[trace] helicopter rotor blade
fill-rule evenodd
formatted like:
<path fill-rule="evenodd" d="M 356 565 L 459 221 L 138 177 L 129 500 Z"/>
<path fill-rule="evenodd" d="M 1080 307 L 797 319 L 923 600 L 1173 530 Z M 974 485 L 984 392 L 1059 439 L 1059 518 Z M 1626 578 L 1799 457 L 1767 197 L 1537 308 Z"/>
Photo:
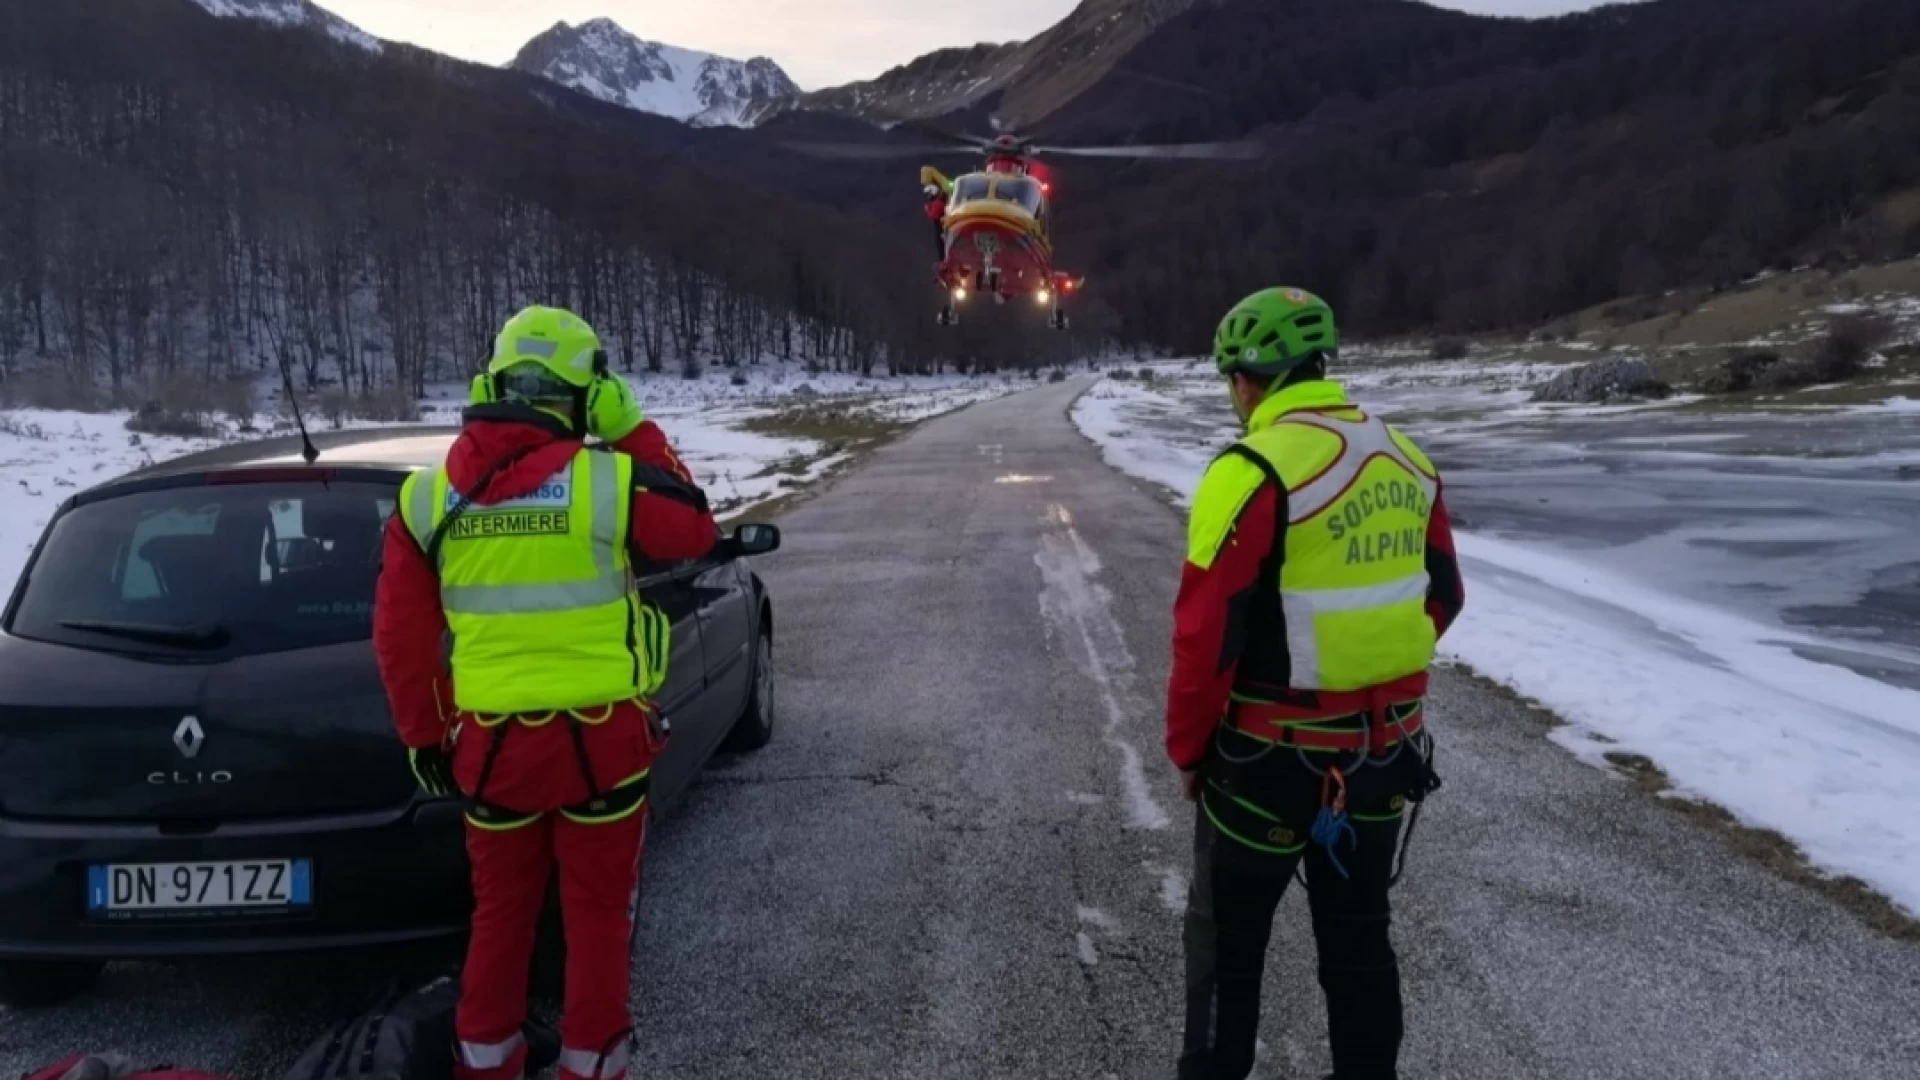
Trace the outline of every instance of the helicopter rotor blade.
<path fill-rule="evenodd" d="M 850 160 L 884 160 L 973 153 L 972 147 L 913 146 L 885 143 L 835 143 L 783 142 L 778 144 L 785 149 L 815 157 Z"/>
<path fill-rule="evenodd" d="M 1180 160 L 1257 160 L 1266 156 L 1268 152 L 1261 144 L 1247 141 L 1131 146 L 1064 147 L 1050 146 L 1033 146 L 1033 152 L 1050 156 L 1072 156 L 1098 158 Z"/>
<path fill-rule="evenodd" d="M 894 124 L 891 130 L 911 131 L 937 140 L 971 148 L 984 149 L 992 145 L 993 140 L 979 136 L 950 130 L 925 120 L 913 119 L 905 119 Z"/>

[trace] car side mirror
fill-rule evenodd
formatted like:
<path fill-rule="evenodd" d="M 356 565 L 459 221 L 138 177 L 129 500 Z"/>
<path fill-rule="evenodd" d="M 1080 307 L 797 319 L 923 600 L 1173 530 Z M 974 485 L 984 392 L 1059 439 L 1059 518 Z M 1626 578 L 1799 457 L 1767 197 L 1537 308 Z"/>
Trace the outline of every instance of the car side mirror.
<path fill-rule="evenodd" d="M 781 544 L 781 532 L 778 526 L 767 524 L 744 524 L 737 527 L 733 534 L 727 538 L 727 547 L 731 555 L 749 557 L 762 555 L 777 551 Z"/>

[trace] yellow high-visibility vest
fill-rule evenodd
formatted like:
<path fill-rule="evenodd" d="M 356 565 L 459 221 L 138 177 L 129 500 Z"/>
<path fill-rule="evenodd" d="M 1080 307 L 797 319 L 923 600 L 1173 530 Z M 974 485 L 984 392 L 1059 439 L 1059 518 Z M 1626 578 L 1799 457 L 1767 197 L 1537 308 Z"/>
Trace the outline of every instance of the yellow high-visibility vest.
<path fill-rule="evenodd" d="M 627 548 L 633 476 L 633 459 L 612 451 L 584 449 L 531 493 L 493 505 L 469 504 L 447 528 L 438 553 L 440 596 L 453 639 L 452 664 L 455 706 L 462 711 L 493 715 L 573 709 L 646 697 L 664 682 L 669 651 L 670 621 L 638 598 Z M 436 529 L 462 499 L 442 467 L 415 473 L 402 486 L 398 506 L 403 521 L 425 552 Z"/>
<path fill-rule="evenodd" d="M 1189 560 L 1203 568 L 1211 565 L 1242 509 L 1264 481 L 1271 480 L 1285 491 L 1287 515 L 1278 583 L 1285 626 L 1284 642 L 1251 642 L 1249 648 L 1285 648 L 1291 690 L 1340 692 L 1369 688 L 1426 670 L 1434 655 L 1437 632 L 1426 610 L 1429 579 L 1426 567 L 1426 534 L 1439 488 L 1437 472 L 1422 451 L 1399 431 L 1357 409 L 1334 382 L 1315 379 L 1273 392 L 1255 411 L 1242 438 L 1210 467 L 1195 496 L 1189 539 Z"/>

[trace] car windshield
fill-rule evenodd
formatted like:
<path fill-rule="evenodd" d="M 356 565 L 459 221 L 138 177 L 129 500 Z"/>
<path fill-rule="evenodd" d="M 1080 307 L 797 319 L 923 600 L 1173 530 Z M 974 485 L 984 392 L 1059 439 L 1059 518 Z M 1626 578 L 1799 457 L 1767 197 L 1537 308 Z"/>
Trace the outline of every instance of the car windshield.
<path fill-rule="evenodd" d="M 1007 201 L 1016 203 L 1031 213 L 1037 215 L 1040 211 L 1042 195 L 1038 183 L 1031 178 L 1003 178 L 996 182 L 994 192 L 995 197 Z"/>
<path fill-rule="evenodd" d="M 19 637 L 103 650 L 195 657 L 254 655 L 368 639 L 384 522 L 393 511 L 396 488 L 376 484 L 297 482 L 179 487 L 133 493 L 79 506 L 58 519 L 27 576 L 7 631 Z"/>
<path fill-rule="evenodd" d="M 987 198 L 989 194 L 991 181 L 988 177 L 981 175 L 970 175 L 961 177 L 955 181 L 949 200 L 950 205 L 957 205 L 961 203 Z"/>

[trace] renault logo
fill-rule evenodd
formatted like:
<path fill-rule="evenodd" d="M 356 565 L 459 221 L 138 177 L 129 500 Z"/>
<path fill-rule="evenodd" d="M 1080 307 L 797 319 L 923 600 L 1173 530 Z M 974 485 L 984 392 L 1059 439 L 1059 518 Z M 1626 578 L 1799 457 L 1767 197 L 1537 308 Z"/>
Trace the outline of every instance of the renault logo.
<path fill-rule="evenodd" d="M 185 758 L 192 759 L 196 757 L 205 741 L 205 734 L 196 717 L 190 715 L 183 718 L 173 732 L 173 743 Z"/>

